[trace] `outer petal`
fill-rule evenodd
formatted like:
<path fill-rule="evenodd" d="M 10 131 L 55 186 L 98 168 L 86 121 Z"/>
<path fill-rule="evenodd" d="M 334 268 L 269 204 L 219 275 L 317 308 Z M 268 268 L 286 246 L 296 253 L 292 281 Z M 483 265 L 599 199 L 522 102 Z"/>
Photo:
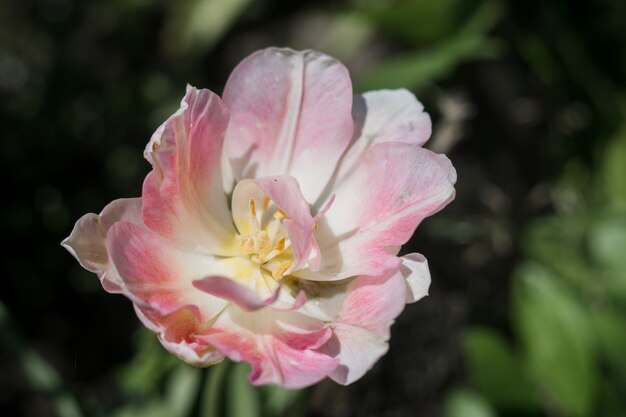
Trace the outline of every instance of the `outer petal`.
<path fill-rule="evenodd" d="M 407 285 L 407 303 L 412 303 L 417 301 L 428 295 L 428 290 L 431 283 L 431 278 L 426 258 L 422 255 L 417 253 L 412 253 L 401 258 L 402 266 L 401 264 L 400 270 L 406 281 Z"/>
<path fill-rule="evenodd" d="M 332 379 L 341 384 L 349 384 L 360 378 L 387 351 L 390 327 L 404 308 L 406 295 L 406 285 L 401 274 L 397 271 L 378 277 L 370 277 L 362 276 L 355 279 L 347 286 L 347 294 L 340 313 L 336 321 L 331 324 L 335 337 L 322 349 L 327 353 L 337 355 L 340 365 L 329 375 Z"/>
<path fill-rule="evenodd" d="M 134 305 L 137 315 L 146 327 L 157 334 L 162 345 L 173 354 L 192 366 L 203 367 L 214 364 L 223 360 L 224 356 L 212 346 L 200 338 L 196 337 L 197 332 L 201 330 L 200 314 L 196 306 L 185 306 L 167 315 L 163 315 L 148 308 L 144 308 Z"/>
<path fill-rule="evenodd" d="M 373 144 L 388 142 L 402 142 L 422 146 L 430 137 L 432 128 L 429 115 L 424 112 L 423 106 L 416 98 L 414 94 L 404 88 L 396 90 L 380 90 L 367 92 L 362 95 L 362 99 L 355 99 L 353 107 L 353 116 L 356 124 L 362 126 L 359 137 L 356 142 L 364 141 Z"/>
<path fill-rule="evenodd" d="M 354 97 L 352 112 L 355 126 L 355 138 L 339 163 L 339 168 L 331 181 L 336 188 L 352 172 L 357 168 L 366 151 L 375 144 L 390 142 L 401 142 L 421 146 L 430 138 L 432 127 L 429 115 L 423 111 L 423 106 L 412 93 L 405 89 L 396 90 L 380 90 L 368 92 Z"/>
<path fill-rule="evenodd" d="M 226 356 L 235 361 L 244 361 L 251 364 L 252 370 L 249 376 L 250 382 L 256 385 L 272 383 L 281 385 L 288 388 L 300 388 L 314 384 L 329 374 L 337 366 L 338 360 L 317 350 L 328 341 L 332 334 L 331 330 L 321 321 L 293 311 L 283 312 L 265 310 L 255 313 L 246 313 L 231 305 L 206 333 L 203 339 L 215 346 Z"/>
<path fill-rule="evenodd" d="M 359 275 L 378 275 L 389 269 L 397 268 L 400 261 L 396 255 L 396 248 L 407 241 L 424 218 L 437 212 L 453 199 L 456 172 L 447 158 L 414 145 L 392 142 L 371 146 L 357 168 L 336 191 L 336 198 L 334 204 L 322 219 L 316 237 L 322 254 L 319 272 L 299 271 L 295 273 L 300 277 L 315 280 L 334 280 Z"/>
<path fill-rule="evenodd" d="M 209 256 L 183 252 L 169 245 L 166 240 L 150 231 L 126 222 L 118 222 L 110 230 L 107 237 L 107 246 L 113 263 L 121 278 L 125 295 L 145 311 L 150 310 L 164 318 L 185 306 L 198 306 L 199 321 L 205 322 L 221 312 L 226 305 L 227 301 L 202 292 L 193 287 L 192 281 L 210 275 L 233 275 L 228 265 Z"/>
<path fill-rule="evenodd" d="M 146 149 L 145 156 L 152 164 L 154 169 L 146 178 L 143 189 L 143 217 L 146 225 L 159 234 L 184 247 L 195 251 L 219 255 L 236 255 L 235 234 L 223 189 L 221 161 L 223 139 L 228 120 L 227 112 L 219 97 L 208 90 L 198 90 L 190 86 L 181 104 L 181 108 L 156 131 Z"/>
<path fill-rule="evenodd" d="M 124 221 L 139 225 L 143 224 L 141 216 L 141 197 L 131 199 L 119 199 L 112 202 L 98 215 L 91 213 L 85 215 L 77 221 L 69 237 L 61 243 L 78 261 L 86 269 L 97 274 L 105 290 L 114 293 L 121 292 L 119 276 L 111 264 L 106 246 L 106 238 L 109 228 L 118 221 Z"/>
<path fill-rule="evenodd" d="M 351 140 L 353 128 L 351 113 L 352 99 L 352 88 L 347 70 L 341 63 L 330 57 L 314 51 L 297 52 L 289 49 L 270 48 L 258 52 L 245 59 L 231 74 L 224 92 L 224 100 L 231 114 L 225 145 L 233 168 L 235 180 L 281 174 L 293 175 L 298 181 L 308 202 L 316 200 L 334 171 L 338 160 Z"/>
<path fill-rule="evenodd" d="M 287 216 L 283 221 L 290 238 L 295 260 L 294 270 L 308 262 L 310 267 L 316 268 L 319 263 L 319 249 L 315 240 L 314 233 L 315 223 L 311 215 L 309 206 L 303 195 L 295 178 L 285 175 L 242 180 L 238 183 L 233 192 L 233 218 L 240 231 L 245 230 L 248 222 L 249 211 L 248 207 L 250 197 L 261 201 L 265 195 L 278 206 Z"/>

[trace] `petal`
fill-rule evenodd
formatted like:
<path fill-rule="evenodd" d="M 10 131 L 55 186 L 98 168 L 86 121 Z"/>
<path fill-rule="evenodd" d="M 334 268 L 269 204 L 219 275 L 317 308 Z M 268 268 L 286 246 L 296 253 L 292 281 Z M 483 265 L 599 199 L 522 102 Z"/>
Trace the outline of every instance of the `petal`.
<path fill-rule="evenodd" d="M 269 298 L 261 299 L 255 291 L 228 278 L 217 276 L 213 276 L 193 281 L 194 287 L 206 293 L 234 303 L 242 309 L 248 311 L 255 311 L 270 305 L 274 303 L 278 298 L 280 291 L 280 287 L 277 287 L 273 294 Z"/>
<path fill-rule="evenodd" d="M 143 216 L 145 224 L 152 230 L 185 248 L 199 252 L 225 256 L 236 254 L 234 238 L 235 234 L 223 188 L 221 161 L 223 139 L 228 120 L 227 112 L 219 97 L 208 90 L 198 90 L 190 86 L 178 111 L 173 115 L 155 132 L 144 153 L 153 166 L 153 170 L 146 178 L 143 188 Z"/>
<path fill-rule="evenodd" d="M 109 228 L 118 221 L 125 221 L 139 225 L 143 224 L 141 216 L 141 198 L 133 198 L 131 199 L 119 199 L 112 202 L 98 215 L 91 213 L 85 215 L 77 221 L 70 235 L 61 244 L 79 261 L 80 265 L 89 271 L 97 273 L 100 280 L 105 290 L 109 292 L 117 293 L 121 292 L 120 279 L 115 269 L 111 267 L 109 256 L 106 246 L 106 238 Z"/>
<path fill-rule="evenodd" d="M 416 98 L 414 94 L 405 89 L 396 90 L 381 90 L 368 92 L 354 97 L 352 113 L 355 126 L 355 138 L 339 163 L 339 169 L 332 181 L 336 187 L 355 169 L 367 150 L 373 145 L 388 142 L 401 142 L 421 146 L 430 138 L 432 127 L 429 115 L 423 111 L 423 106 Z"/>
<path fill-rule="evenodd" d="M 232 360 L 248 362 L 253 367 L 249 376 L 250 382 L 256 385 L 267 384 L 277 384 L 289 388 L 300 388 L 314 384 L 329 374 L 337 365 L 337 359 L 316 350 L 328 341 L 333 334 L 323 322 L 296 312 L 274 312 L 267 310 L 254 313 L 245 312 L 234 307 L 229 307 L 206 333 L 204 337 L 207 342 L 217 347 L 224 355 Z"/>
<path fill-rule="evenodd" d="M 406 281 L 407 285 L 407 303 L 412 303 L 417 301 L 428 295 L 428 290 L 431 283 L 431 278 L 426 258 L 422 255 L 417 253 L 412 253 L 402 257 L 400 270 Z"/>
<path fill-rule="evenodd" d="M 233 303 L 243 310 L 248 311 L 254 311 L 259 310 L 265 307 L 269 307 L 274 311 L 292 311 L 300 309 L 308 300 L 305 293 L 301 291 L 294 297 L 281 291 L 281 287 L 277 285 L 269 297 L 263 299 L 259 297 L 258 291 L 255 291 L 228 278 L 216 276 L 212 276 L 199 280 L 194 281 L 193 284 L 199 290 Z"/>
<path fill-rule="evenodd" d="M 152 331 L 158 334 L 159 340 L 166 349 L 190 365 L 198 367 L 205 367 L 220 362 L 224 357 L 220 352 L 203 340 L 196 337 L 195 333 L 200 329 L 199 313 L 196 306 L 185 306 L 167 315 L 162 315 L 152 310 L 134 305 L 136 313 L 145 326 Z"/>
<path fill-rule="evenodd" d="M 331 324 L 335 336 L 323 350 L 330 354 L 336 354 L 340 364 L 330 375 L 332 379 L 341 384 L 350 384 L 364 375 L 387 350 L 387 343 L 390 334 L 389 330 L 395 319 L 404 308 L 406 296 L 406 285 L 401 274 L 397 271 L 378 277 L 370 277 L 362 276 L 353 280 L 347 287 L 347 293 L 341 312 L 335 322 Z"/>
<path fill-rule="evenodd" d="M 293 300 L 289 299 L 284 301 L 279 299 L 279 302 L 269 307 L 274 311 L 281 311 L 285 312 L 292 311 L 297 311 L 307 303 L 308 299 L 304 291 L 299 291 L 296 296 Z"/>
<path fill-rule="evenodd" d="M 375 145 L 368 149 L 357 168 L 336 191 L 336 198 L 333 205 L 318 224 L 320 226 L 316 236 L 322 255 L 319 270 L 315 272 L 304 270 L 294 273 L 299 277 L 314 280 L 335 280 L 360 275 L 377 275 L 388 269 L 397 268 L 400 261 L 396 256 L 397 248 L 409 239 L 420 222 L 426 217 L 439 211 L 453 199 L 456 174 L 449 160 L 445 157 L 414 145 L 392 142 Z"/>
<path fill-rule="evenodd" d="M 117 222 L 109 231 L 107 238 L 107 246 L 113 263 L 121 278 L 125 295 L 143 309 L 149 309 L 163 316 L 171 314 L 184 306 L 197 306 L 200 315 L 199 320 L 204 322 L 212 318 L 224 309 L 228 301 L 207 294 L 194 288 L 192 282 L 208 275 L 233 275 L 233 271 L 228 264 L 207 255 L 183 252 L 173 247 L 164 239 L 151 231 L 126 222 Z"/>
<path fill-rule="evenodd" d="M 352 87 L 347 69 L 338 61 L 326 55 L 310 50 L 301 52 L 285 49 L 269 48 L 253 54 L 240 63 L 230 76 L 224 91 L 224 101 L 230 111 L 231 119 L 227 132 L 225 146 L 237 181 L 246 178 L 285 174 L 294 176 L 300 184 L 305 198 L 311 202 L 316 201 L 335 169 L 337 162 L 352 138 L 353 124 L 351 115 L 352 97 Z"/>
<path fill-rule="evenodd" d="M 295 178 L 285 175 L 242 180 L 238 183 L 233 193 L 233 219 L 240 232 L 247 233 L 249 228 L 249 202 L 251 198 L 261 202 L 267 196 L 287 216 L 282 220 L 288 232 L 295 259 L 294 269 L 298 269 L 308 262 L 310 268 L 315 268 L 319 262 L 319 250 L 314 235 L 315 223 L 311 215 L 309 206 L 305 199 Z"/>

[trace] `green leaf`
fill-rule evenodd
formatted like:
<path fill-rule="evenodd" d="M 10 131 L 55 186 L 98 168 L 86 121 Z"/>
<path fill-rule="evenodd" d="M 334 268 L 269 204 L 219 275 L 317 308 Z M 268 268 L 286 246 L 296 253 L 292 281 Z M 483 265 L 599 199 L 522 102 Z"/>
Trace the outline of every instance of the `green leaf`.
<path fill-rule="evenodd" d="M 205 51 L 211 48 L 223 35 L 246 9 L 252 0 L 185 0 L 171 3 L 171 7 L 165 27 L 163 38 L 163 44 L 167 52 L 174 56 L 182 56 L 190 52 Z"/>
<path fill-rule="evenodd" d="M 595 260 L 607 268 L 616 271 L 624 270 L 626 267 L 626 256 L 624 256 L 626 248 L 626 215 L 610 215 L 602 218 L 594 225 L 590 233 L 589 240 L 589 247 Z"/>
<path fill-rule="evenodd" d="M 385 88 L 405 88 L 414 89 L 446 77 L 460 64 L 470 60 L 482 58 L 491 58 L 497 55 L 500 45 L 494 40 L 487 37 L 487 33 L 501 17 L 502 11 L 497 2 L 491 1 L 486 1 L 461 24 L 454 24 L 461 27 L 453 34 L 442 40 L 429 50 L 410 53 L 395 59 L 388 60 L 358 78 L 355 83 L 356 89 L 362 91 Z M 435 11 L 439 10 L 446 13 L 451 12 L 447 7 L 449 0 L 443 2 L 423 2 L 421 6 L 418 2 L 404 2 L 412 7 L 425 7 Z M 398 18 L 408 18 L 407 27 L 414 30 L 424 26 L 414 21 L 415 13 L 404 12 L 400 9 L 388 13 L 398 13 Z M 433 18 L 426 18 L 431 24 Z"/>
<path fill-rule="evenodd" d="M 609 214 L 600 218 L 592 227 L 589 233 L 588 242 L 589 253 L 597 266 L 593 281 L 598 286 L 601 293 L 604 294 L 606 299 L 611 299 L 615 302 L 626 307 L 626 282 L 624 270 L 626 269 L 626 256 L 624 256 L 626 245 L 626 215 L 622 214 Z"/>
<path fill-rule="evenodd" d="M 261 407 L 258 390 L 248 382 L 247 375 L 249 371 L 249 365 L 242 363 L 236 363 L 233 367 L 227 379 L 227 390 L 226 394 L 228 414 L 227 415 L 231 417 L 261 417 Z"/>
<path fill-rule="evenodd" d="M 180 364 L 176 370 L 172 374 L 167 381 L 166 394 L 166 401 L 169 411 L 169 415 L 176 416 L 185 416 L 189 414 L 194 404 L 198 391 L 201 374 L 200 370 L 191 367 L 185 364 Z"/>
<path fill-rule="evenodd" d="M 433 82 L 445 77 L 462 62 L 479 58 L 487 58 L 495 56 L 498 50 L 498 45 L 495 41 L 489 40 L 480 35 L 466 35 L 453 38 L 428 51 L 409 54 L 396 59 L 388 60 L 384 63 L 374 68 L 356 80 L 355 84 L 357 90 L 362 91 L 385 88 L 418 88 L 429 82 Z"/>
<path fill-rule="evenodd" d="M 134 395 L 147 395 L 155 391 L 159 386 L 167 374 L 173 370 L 179 363 L 179 360 L 168 352 L 162 347 L 154 333 L 144 328 L 139 328 L 137 335 L 137 342 L 136 353 L 132 360 L 122 367 L 117 370 L 116 375 L 119 381 L 120 386 L 128 393 Z"/>
<path fill-rule="evenodd" d="M 451 392 L 446 399 L 445 406 L 444 417 L 496 417 L 496 414 L 487 401 L 479 395 L 470 391 L 461 390 Z"/>
<path fill-rule="evenodd" d="M 599 378 L 595 360 L 594 334 L 588 314 L 566 287 L 562 285 L 546 270 L 535 264 L 529 263 L 519 269 L 516 278 L 514 290 L 514 317 L 521 340 L 525 349 L 526 361 L 532 378 L 549 402 L 555 404 L 564 414 L 576 417 L 588 416 L 593 408 L 596 397 Z"/>
<path fill-rule="evenodd" d="M 440 0 L 435 2 L 427 1 L 401 1 L 358 0 L 354 1 L 357 10 L 358 10 L 382 28 L 406 40 L 418 43 L 436 40 L 452 32 L 458 23 L 457 12 L 460 0 Z"/>
<path fill-rule="evenodd" d="M 479 328 L 473 328 L 466 332 L 463 343 L 465 356 L 469 370 L 470 377 L 481 394 L 496 408 L 502 410 L 526 410 L 538 408 L 534 400 L 531 384 L 522 366 L 522 360 L 511 349 L 508 345 L 498 334 L 491 330 Z"/>
<path fill-rule="evenodd" d="M 274 385 L 271 385 L 262 387 L 263 400 L 264 406 L 264 417 L 281 417 L 286 415 L 305 394 L 305 390 L 293 390 Z"/>
<path fill-rule="evenodd" d="M 589 222 L 584 216 L 553 216 L 534 221 L 525 234 L 523 241 L 523 247 L 530 257 L 540 262 L 553 272 L 565 278 L 577 287 L 584 288 L 594 284 L 588 278 L 591 272 L 588 263 L 585 258 L 585 236 Z"/>
<path fill-rule="evenodd" d="M 151 398 L 151 399 L 137 403 L 128 404 L 115 411 L 112 415 L 114 417 L 170 417 L 169 411 L 166 404 L 164 404 L 162 400 L 158 398 Z"/>
<path fill-rule="evenodd" d="M 485 0 L 477 3 L 460 0 L 440 0 L 435 2 L 422 0 L 413 1 L 397 0 L 384 1 L 376 0 L 355 0 L 354 2 L 357 10 L 383 29 L 413 44 L 421 44 L 437 41 L 458 31 L 459 27 L 469 30 L 475 33 L 485 33 L 501 18 L 502 10 L 498 1 Z"/>
<path fill-rule="evenodd" d="M 208 374 L 202 397 L 200 415 L 202 417 L 223 417 L 225 405 L 223 401 L 224 385 L 228 371 L 232 364 L 229 360 L 225 360 L 222 362 L 213 366 L 207 370 Z"/>
<path fill-rule="evenodd" d="M 602 185 L 604 185 L 605 192 L 609 200 L 613 205 L 622 209 L 626 209 L 626 124 L 624 124 L 618 132 L 612 142 L 606 150 L 604 157 L 603 170 Z"/>
<path fill-rule="evenodd" d="M 620 373 L 622 378 L 626 379 L 626 316 L 606 307 L 595 306 L 592 312 L 592 316 L 599 339 L 601 348 L 606 359 L 609 364 L 611 369 Z"/>

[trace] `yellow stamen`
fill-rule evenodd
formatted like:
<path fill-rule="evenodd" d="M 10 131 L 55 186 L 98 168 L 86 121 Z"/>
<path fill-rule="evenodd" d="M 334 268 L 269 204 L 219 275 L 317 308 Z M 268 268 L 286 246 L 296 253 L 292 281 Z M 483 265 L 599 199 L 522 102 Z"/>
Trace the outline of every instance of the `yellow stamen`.
<path fill-rule="evenodd" d="M 262 208 L 263 210 L 267 210 L 267 207 L 268 209 L 270 203 L 270 199 L 269 197 L 265 197 L 263 201 Z"/>
<path fill-rule="evenodd" d="M 251 198 L 249 201 L 249 208 L 251 216 L 256 217 L 256 211 L 254 198 Z"/>
<path fill-rule="evenodd" d="M 275 247 L 274 249 L 279 253 L 283 251 L 285 247 L 285 239 L 284 237 L 280 237 L 276 243 Z"/>
<path fill-rule="evenodd" d="M 290 262 L 286 261 L 284 261 L 279 265 L 277 269 L 272 272 L 272 275 L 274 279 L 278 280 L 282 279 L 286 271 L 290 268 L 291 264 Z"/>
<path fill-rule="evenodd" d="M 274 213 L 273 217 L 278 220 L 280 220 L 286 217 L 287 217 L 285 213 L 281 210 L 277 210 L 276 213 Z"/>

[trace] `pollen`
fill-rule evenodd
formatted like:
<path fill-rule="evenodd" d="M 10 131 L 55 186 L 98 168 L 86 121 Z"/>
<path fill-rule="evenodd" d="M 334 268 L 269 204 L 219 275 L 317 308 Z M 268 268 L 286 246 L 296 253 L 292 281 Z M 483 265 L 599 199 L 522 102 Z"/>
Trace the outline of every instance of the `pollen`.
<path fill-rule="evenodd" d="M 277 269 L 272 272 L 272 277 L 277 281 L 282 279 L 286 271 L 290 268 L 291 264 L 289 261 L 284 261 L 279 265 Z"/>
<path fill-rule="evenodd" d="M 276 207 L 271 209 L 272 201 L 268 196 L 248 198 L 248 220 L 250 225 L 245 234 L 239 234 L 237 238 L 239 255 L 247 259 L 255 268 L 259 266 L 267 271 L 276 281 L 280 280 L 289 273 L 294 264 L 293 255 L 285 252 L 290 248 L 291 242 L 286 234 L 282 220 L 288 218 L 287 214 Z M 274 260 L 280 254 L 281 258 Z"/>
<path fill-rule="evenodd" d="M 249 203 L 249 208 L 251 216 L 256 217 L 256 211 L 255 202 L 254 198 L 250 198 Z"/>
<path fill-rule="evenodd" d="M 279 253 L 283 251 L 285 247 L 285 239 L 284 237 L 280 237 L 276 243 L 274 249 Z"/>
<path fill-rule="evenodd" d="M 287 217 L 285 213 L 281 210 L 280 209 L 276 211 L 273 216 L 275 219 L 280 220 L 286 217 Z"/>

